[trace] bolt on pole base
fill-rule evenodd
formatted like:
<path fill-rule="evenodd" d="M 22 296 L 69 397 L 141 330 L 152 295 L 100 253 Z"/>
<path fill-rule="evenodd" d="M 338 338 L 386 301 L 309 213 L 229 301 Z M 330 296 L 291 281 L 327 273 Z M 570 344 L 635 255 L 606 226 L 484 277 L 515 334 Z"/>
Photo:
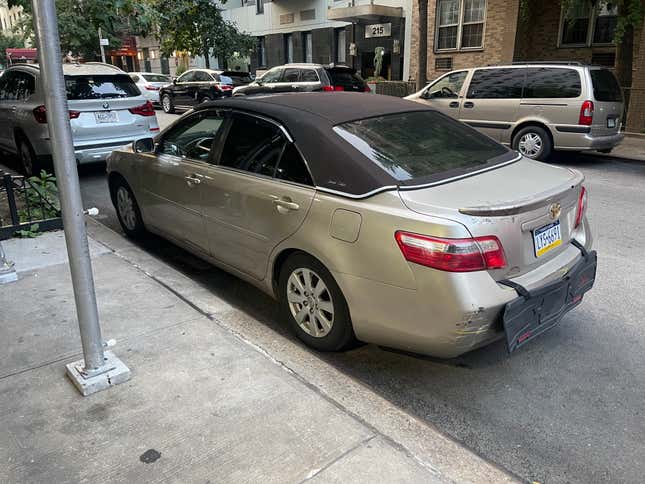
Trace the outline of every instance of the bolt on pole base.
<path fill-rule="evenodd" d="M 87 373 L 84 368 L 85 362 L 83 359 L 70 363 L 66 365 L 66 373 L 82 395 L 85 396 L 104 390 L 112 386 L 128 381 L 131 377 L 130 369 L 117 357 L 110 351 L 104 351 L 104 365 Z"/>

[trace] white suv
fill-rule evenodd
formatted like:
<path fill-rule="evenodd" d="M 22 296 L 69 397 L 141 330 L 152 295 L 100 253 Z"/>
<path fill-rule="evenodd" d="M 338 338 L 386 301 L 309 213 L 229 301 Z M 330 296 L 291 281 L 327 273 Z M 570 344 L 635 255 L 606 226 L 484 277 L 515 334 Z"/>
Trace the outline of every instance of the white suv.
<path fill-rule="evenodd" d="M 131 143 L 135 139 L 153 136 L 160 130 L 152 104 L 144 97 L 128 74 L 112 65 L 99 63 L 63 64 L 72 134 L 77 163 L 104 161 L 115 148 Z M 26 64 L 10 67 L 0 79 L 0 149 L 18 155 L 25 174 L 32 175 L 51 162 L 51 152 L 44 93 L 39 66 Z"/>

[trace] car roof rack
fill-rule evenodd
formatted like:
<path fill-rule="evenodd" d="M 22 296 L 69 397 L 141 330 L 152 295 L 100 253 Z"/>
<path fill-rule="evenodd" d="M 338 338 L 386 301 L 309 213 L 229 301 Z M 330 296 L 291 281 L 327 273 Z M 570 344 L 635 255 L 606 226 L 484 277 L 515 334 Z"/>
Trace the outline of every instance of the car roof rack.
<path fill-rule="evenodd" d="M 586 65 L 582 63 L 577 61 L 515 61 L 510 64 L 513 65 L 562 65 L 581 66 Z"/>
<path fill-rule="evenodd" d="M 119 72 L 125 72 L 124 70 L 115 65 L 101 62 L 90 61 L 92 62 L 79 63 L 77 62 L 72 64 L 76 64 L 80 66 L 86 65 L 101 66 L 111 68 Z"/>

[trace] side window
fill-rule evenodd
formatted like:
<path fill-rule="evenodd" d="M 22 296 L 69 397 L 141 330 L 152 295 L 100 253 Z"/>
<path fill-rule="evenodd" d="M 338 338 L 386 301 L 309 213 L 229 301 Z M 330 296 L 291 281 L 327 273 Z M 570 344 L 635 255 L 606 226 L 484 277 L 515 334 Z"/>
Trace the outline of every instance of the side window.
<path fill-rule="evenodd" d="M 11 101 L 16 99 L 17 89 L 17 80 L 15 70 L 10 72 L 6 72 L 0 79 L 0 100 Z"/>
<path fill-rule="evenodd" d="M 27 73 L 21 72 L 17 72 L 16 81 L 16 99 L 26 101 L 35 91 L 35 78 L 31 75 Z"/>
<path fill-rule="evenodd" d="M 194 81 L 195 73 L 194 71 L 189 71 L 180 76 L 177 80 L 179 82 L 192 82 Z"/>
<path fill-rule="evenodd" d="M 433 98 L 457 98 L 460 92 L 467 75 L 467 71 L 461 71 L 459 72 L 451 73 L 445 76 L 427 88 L 425 93 L 426 97 Z"/>
<path fill-rule="evenodd" d="M 218 113 L 211 111 L 196 114 L 184 120 L 163 137 L 158 149 L 158 153 L 205 161 L 209 160 L 213 143 L 224 120 L 224 116 Z"/>
<path fill-rule="evenodd" d="M 311 69 L 305 69 L 301 71 L 301 82 L 319 82 L 320 80 L 315 70 Z"/>
<path fill-rule="evenodd" d="M 225 141 L 220 160 L 220 165 L 270 176 L 274 176 L 275 168 L 285 143 L 284 137 L 278 127 L 255 117 L 243 115 L 234 115 L 232 123 Z"/>
<path fill-rule="evenodd" d="M 193 81 L 196 82 L 212 82 L 212 78 L 209 73 L 202 71 L 196 71 L 194 74 Z"/>
<path fill-rule="evenodd" d="M 285 148 L 277 168 L 275 175 L 276 178 L 306 185 L 313 186 L 313 182 L 303 159 L 293 143 L 289 143 Z"/>
<path fill-rule="evenodd" d="M 291 68 L 285 68 L 284 73 L 282 78 L 282 82 L 298 82 L 300 79 L 300 73 L 299 69 Z"/>
<path fill-rule="evenodd" d="M 264 83 L 274 83 L 279 81 L 282 73 L 282 69 L 278 68 L 270 70 L 262 76 L 261 81 Z"/>
<path fill-rule="evenodd" d="M 498 69 L 480 69 L 476 70 L 471 81 L 467 96 L 469 99 L 514 99 L 521 98 L 523 85 L 526 74 L 526 69 L 522 68 L 502 68 Z"/>
<path fill-rule="evenodd" d="M 524 90 L 523 98 L 574 98 L 580 96 L 581 92 L 581 83 L 579 74 L 575 69 L 557 68 L 528 68 L 526 82 Z"/>
<path fill-rule="evenodd" d="M 135 83 L 139 82 L 140 81 L 140 77 L 136 75 L 132 74 L 130 76 Z"/>

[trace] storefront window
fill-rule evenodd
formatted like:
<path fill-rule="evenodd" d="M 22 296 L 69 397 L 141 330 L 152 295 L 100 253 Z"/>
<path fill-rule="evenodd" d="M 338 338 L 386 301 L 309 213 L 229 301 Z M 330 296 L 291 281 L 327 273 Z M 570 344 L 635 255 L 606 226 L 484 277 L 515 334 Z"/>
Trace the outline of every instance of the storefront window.
<path fill-rule="evenodd" d="M 483 40 L 486 0 L 437 0 L 437 21 L 436 50 L 479 48 L 483 46 Z"/>

